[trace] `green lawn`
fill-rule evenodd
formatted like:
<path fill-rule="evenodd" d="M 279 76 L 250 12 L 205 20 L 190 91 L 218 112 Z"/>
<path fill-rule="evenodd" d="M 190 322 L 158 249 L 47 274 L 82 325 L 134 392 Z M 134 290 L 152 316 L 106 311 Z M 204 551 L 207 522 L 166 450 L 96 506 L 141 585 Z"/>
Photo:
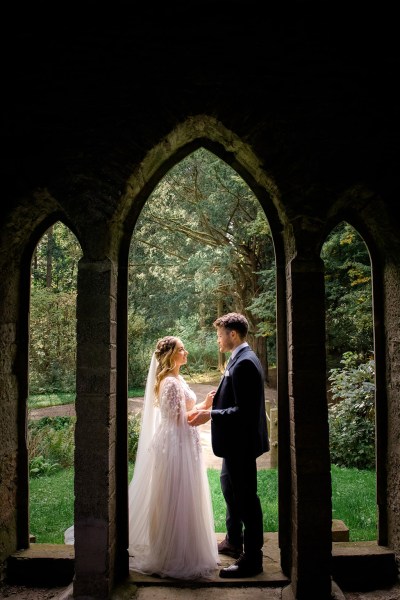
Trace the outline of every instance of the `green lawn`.
<path fill-rule="evenodd" d="M 62 405 L 67 404 L 71 404 L 75 402 L 76 394 L 73 392 L 67 393 L 59 393 L 37 394 L 31 394 L 28 399 L 28 409 L 32 409 L 45 408 L 49 407 Z"/>
<path fill-rule="evenodd" d="M 28 400 L 28 409 L 33 409 L 44 408 L 62 405 L 71 404 L 75 402 L 76 396 L 76 392 L 54 392 L 56 393 L 36 394 L 30 394 Z M 134 388 L 128 390 L 128 397 L 131 398 L 144 396 L 144 387 Z"/>
<path fill-rule="evenodd" d="M 63 532 L 73 523 L 74 473 L 73 468 L 63 470 L 51 475 L 30 479 L 30 532 L 35 535 L 37 543 L 63 543 Z M 376 540 L 376 524 L 375 473 L 370 471 L 359 471 L 355 469 L 342 469 L 332 466 L 333 512 L 332 518 L 343 520 L 350 530 L 350 541 Z M 278 531 L 277 480 L 277 470 L 269 469 L 258 471 L 259 492 L 264 516 L 264 531 Z M 215 528 L 217 532 L 225 532 L 225 506 L 220 487 L 218 470 L 209 469 L 208 473 L 214 512 Z M 129 480 L 132 476 L 133 468 L 132 464 L 129 469 Z"/>

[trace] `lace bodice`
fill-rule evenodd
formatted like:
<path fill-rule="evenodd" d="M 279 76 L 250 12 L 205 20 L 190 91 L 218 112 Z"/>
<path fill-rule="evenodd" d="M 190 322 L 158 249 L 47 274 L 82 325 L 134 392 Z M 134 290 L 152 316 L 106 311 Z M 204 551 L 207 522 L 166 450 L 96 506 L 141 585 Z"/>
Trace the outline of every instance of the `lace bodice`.
<path fill-rule="evenodd" d="M 167 376 L 162 382 L 160 388 L 160 396 L 159 400 L 161 415 L 163 417 L 179 416 L 183 407 L 182 403 L 183 401 L 186 412 L 190 410 L 195 406 L 196 400 L 196 394 L 188 385 L 184 379 L 180 376 L 178 378 L 171 376 Z"/>

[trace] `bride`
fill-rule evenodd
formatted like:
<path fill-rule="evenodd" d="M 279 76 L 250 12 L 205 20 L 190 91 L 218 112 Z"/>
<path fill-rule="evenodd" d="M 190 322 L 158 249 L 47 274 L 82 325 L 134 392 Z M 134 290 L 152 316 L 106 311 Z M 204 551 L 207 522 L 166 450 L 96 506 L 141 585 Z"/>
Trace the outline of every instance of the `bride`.
<path fill-rule="evenodd" d="M 186 363 L 188 353 L 179 337 L 167 336 L 158 341 L 151 362 L 146 386 L 139 442 L 133 478 L 129 486 L 129 544 L 130 568 L 143 573 L 182 579 L 209 578 L 218 565 L 218 552 L 215 534 L 211 499 L 206 470 L 203 460 L 199 434 L 197 428 L 188 425 L 187 419 L 196 402 L 196 396 L 179 372 L 182 365 Z M 197 404 L 197 408 L 207 408 L 211 406 L 214 392 L 210 392 L 202 403 Z"/>

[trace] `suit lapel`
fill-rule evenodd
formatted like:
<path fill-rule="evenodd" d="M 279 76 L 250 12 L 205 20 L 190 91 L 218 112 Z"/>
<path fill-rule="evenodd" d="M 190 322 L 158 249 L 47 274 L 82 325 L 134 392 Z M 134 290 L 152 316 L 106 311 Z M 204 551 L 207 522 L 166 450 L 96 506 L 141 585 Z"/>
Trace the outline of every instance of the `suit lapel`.
<path fill-rule="evenodd" d="M 239 351 L 233 358 L 231 356 L 230 358 L 227 365 L 223 375 L 222 376 L 216 391 L 216 394 L 220 389 L 221 385 L 224 380 L 226 370 L 230 370 L 236 362 L 237 360 L 242 354 L 244 352 L 250 348 L 248 345 L 240 350 Z"/>

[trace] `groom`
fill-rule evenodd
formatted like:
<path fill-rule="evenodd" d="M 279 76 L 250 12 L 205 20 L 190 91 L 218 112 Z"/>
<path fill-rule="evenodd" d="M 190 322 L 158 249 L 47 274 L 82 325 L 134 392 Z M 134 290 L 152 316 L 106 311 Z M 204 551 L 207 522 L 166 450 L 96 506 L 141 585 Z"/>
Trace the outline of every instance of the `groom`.
<path fill-rule="evenodd" d="M 264 392 L 264 378 L 261 363 L 246 341 L 248 330 L 248 323 L 245 317 L 238 313 L 229 313 L 216 319 L 214 326 L 217 331 L 217 341 L 221 352 L 231 352 L 231 356 L 224 374 L 212 402 L 212 407 L 198 411 L 190 421 L 190 425 L 199 425 L 211 420 L 211 436 L 214 455 L 224 458 L 220 477 L 221 487 L 226 503 L 226 537 L 218 546 L 219 553 L 228 555 L 239 559 L 233 564 L 220 570 L 220 578 L 238 578 L 255 576 L 263 571 L 263 518 L 261 506 L 257 491 L 257 471 L 256 458 L 269 449 Z"/>

